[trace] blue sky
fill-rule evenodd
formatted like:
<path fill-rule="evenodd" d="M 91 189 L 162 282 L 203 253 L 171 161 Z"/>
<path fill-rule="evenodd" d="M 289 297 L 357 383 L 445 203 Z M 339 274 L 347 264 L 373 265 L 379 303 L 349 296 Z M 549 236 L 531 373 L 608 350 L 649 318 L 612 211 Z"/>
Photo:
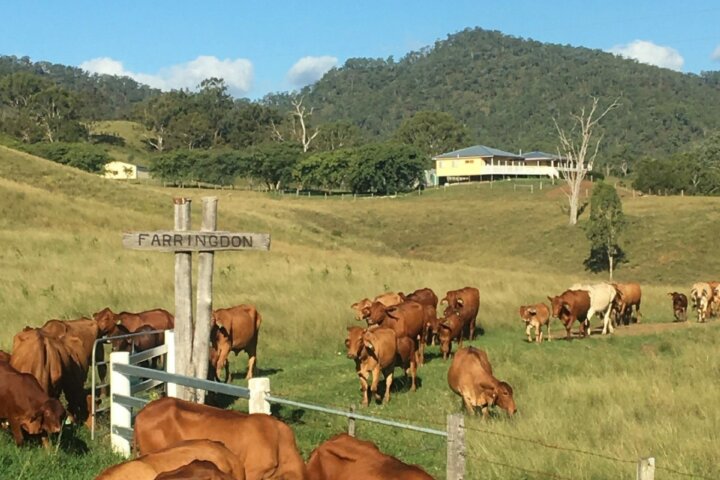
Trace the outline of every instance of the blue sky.
<path fill-rule="evenodd" d="M 467 27 L 479 27 L 541 41 L 608 50 L 650 63 L 684 72 L 720 70 L 720 2 L 713 0 L 665 1 L 628 0 L 582 1 L 434 1 L 364 0 L 186 1 L 182 0 L 68 1 L 4 0 L 0 42 L 0 53 L 77 66 L 96 72 L 127 75 L 160 88 L 192 88 L 207 76 L 223 76 L 235 95 L 256 99 L 275 91 L 289 91 L 318 79 L 329 68 L 342 65 L 349 57 L 400 57 Z"/>

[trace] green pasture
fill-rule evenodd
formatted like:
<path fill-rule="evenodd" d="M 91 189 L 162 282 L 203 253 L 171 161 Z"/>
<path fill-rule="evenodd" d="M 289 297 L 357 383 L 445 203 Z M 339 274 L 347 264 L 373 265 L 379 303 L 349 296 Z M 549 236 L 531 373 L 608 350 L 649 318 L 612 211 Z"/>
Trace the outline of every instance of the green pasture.
<path fill-rule="evenodd" d="M 720 198 L 636 197 L 621 190 L 630 227 L 622 244 L 629 260 L 616 271 L 618 281 L 639 281 L 643 286 L 642 324 L 622 327 L 616 336 L 528 345 L 516 307 L 560 293 L 573 282 L 605 280 L 605 276 L 586 273 L 581 266 L 589 247 L 581 226 L 568 227 L 563 194 L 545 179 L 542 190 L 514 189 L 512 182 L 455 186 L 397 198 L 309 198 L 249 192 L 168 189 L 106 180 L 0 147 L 0 349 L 10 350 L 13 335 L 25 325 L 40 325 L 48 319 L 85 317 L 104 307 L 132 311 L 161 307 L 173 310 L 173 255 L 123 250 L 121 232 L 172 228 L 172 196 L 188 196 L 194 200 L 194 225 L 198 226 L 202 194 L 219 196 L 219 229 L 272 233 L 272 251 L 216 254 L 214 306 L 255 303 L 263 316 L 258 357 L 259 372 L 269 376 L 274 394 L 344 409 L 361 401 L 352 361 L 345 358 L 343 343 L 346 327 L 355 324 L 349 304 L 388 290 L 408 291 L 427 286 L 439 293 L 468 285 L 478 286 L 481 297 L 479 321 L 487 332 L 472 343 L 487 350 L 497 376 L 513 385 L 519 414 L 510 420 L 500 413 L 489 421 L 467 417 L 469 478 L 544 478 L 538 471 L 572 479 L 633 478 L 636 458 L 654 454 L 658 466 L 718 478 L 718 396 L 720 322 L 664 329 L 673 319 L 667 291 L 688 291 L 693 281 L 717 279 L 720 264 L 715 253 Z M 105 434 L 93 444 L 85 431 L 67 432 L 57 453 L 30 446 L 17 450 L 7 434 L 0 434 L 0 470 L 10 478 L 37 478 L 42 470 L 47 478 L 92 479 L 103 467 L 118 461 L 109 451 Z M 420 373 L 421 386 L 415 394 L 407 391 L 398 369 L 398 386 L 389 405 L 372 405 L 363 412 L 442 429 L 448 413 L 460 411 L 460 400 L 446 386 L 447 365 L 433 346 Z M 444 439 L 357 422 L 357 433 L 407 462 L 420 464 L 438 478 L 445 478 Z M 347 427 L 344 419 L 283 407 L 276 412 L 293 427 L 304 456 L 323 440 Z M 242 386 L 246 356 L 242 354 L 231 364 Z M 217 404 L 246 408 L 242 401 L 215 397 Z M 609 460 L 577 451 L 593 452 L 629 462 Z M 560 323 L 552 323 L 553 337 L 564 333 Z M 658 478 L 679 478 L 667 472 L 658 471 Z"/>

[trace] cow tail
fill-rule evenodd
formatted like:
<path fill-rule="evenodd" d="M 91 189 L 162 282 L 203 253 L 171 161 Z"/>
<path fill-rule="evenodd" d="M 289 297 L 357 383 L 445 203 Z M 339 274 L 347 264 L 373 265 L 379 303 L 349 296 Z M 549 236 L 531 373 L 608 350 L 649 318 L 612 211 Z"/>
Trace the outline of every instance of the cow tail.
<path fill-rule="evenodd" d="M 262 316 L 259 311 L 255 310 L 255 328 L 256 332 L 259 331 L 262 321 Z"/>

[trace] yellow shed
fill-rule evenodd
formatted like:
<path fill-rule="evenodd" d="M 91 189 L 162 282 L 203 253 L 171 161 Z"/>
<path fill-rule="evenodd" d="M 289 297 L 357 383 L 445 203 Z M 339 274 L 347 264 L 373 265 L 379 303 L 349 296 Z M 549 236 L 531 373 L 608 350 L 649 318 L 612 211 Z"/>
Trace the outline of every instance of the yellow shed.
<path fill-rule="evenodd" d="M 102 176 L 109 179 L 135 179 L 150 178 L 146 168 L 133 164 L 120 161 L 113 161 L 105 164 Z"/>

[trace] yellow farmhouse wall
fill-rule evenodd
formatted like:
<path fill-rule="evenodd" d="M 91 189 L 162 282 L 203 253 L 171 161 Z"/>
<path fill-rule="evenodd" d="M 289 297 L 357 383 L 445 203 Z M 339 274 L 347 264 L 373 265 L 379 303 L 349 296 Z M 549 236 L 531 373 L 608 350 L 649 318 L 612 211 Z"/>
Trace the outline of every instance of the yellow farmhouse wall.
<path fill-rule="evenodd" d="M 440 159 L 436 160 L 436 174 L 438 177 L 459 176 L 469 176 L 482 175 L 482 171 L 486 161 L 481 157 L 464 157 L 466 158 L 446 159 Z"/>

